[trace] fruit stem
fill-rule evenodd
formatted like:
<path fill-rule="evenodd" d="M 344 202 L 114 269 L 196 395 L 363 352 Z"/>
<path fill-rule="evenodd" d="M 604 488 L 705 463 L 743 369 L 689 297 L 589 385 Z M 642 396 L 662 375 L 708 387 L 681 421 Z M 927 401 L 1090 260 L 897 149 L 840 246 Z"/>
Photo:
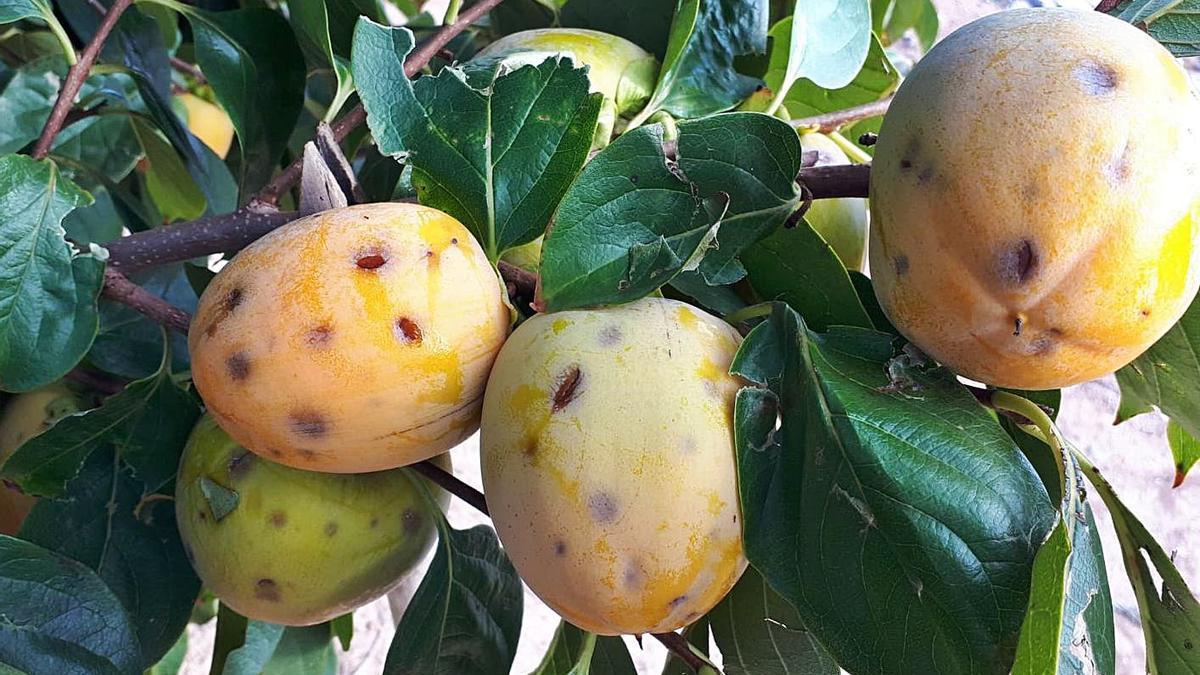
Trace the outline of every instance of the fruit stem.
<path fill-rule="evenodd" d="M 456 477 L 430 461 L 426 460 L 412 465 L 409 468 L 418 473 L 451 494 L 459 498 L 486 516 L 490 516 L 484 494 Z"/>
<path fill-rule="evenodd" d="M 746 324 L 752 319 L 763 317 L 769 315 L 773 310 L 772 304 L 768 303 L 762 303 L 740 309 L 726 315 L 725 318 L 726 322 L 732 324 Z"/>
<path fill-rule="evenodd" d="M 673 632 L 653 633 L 652 636 L 671 652 L 699 674 L 707 665 L 705 660 L 695 653 L 692 647 L 681 634 Z"/>

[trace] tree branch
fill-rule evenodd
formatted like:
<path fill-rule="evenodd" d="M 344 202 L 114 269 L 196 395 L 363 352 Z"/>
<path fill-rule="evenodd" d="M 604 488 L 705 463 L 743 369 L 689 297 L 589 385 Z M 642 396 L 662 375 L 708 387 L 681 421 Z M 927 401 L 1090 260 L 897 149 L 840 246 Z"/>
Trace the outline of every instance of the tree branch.
<path fill-rule="evenodd" d="M 683 661 L 697 673 L 708 664 L 693 652 L 690 644 L 681 634 L 674 632 L 666 633 L 655 633 L 651 635 L 672 653 Z"/>
<path fill-rule="evenodd" d="M 845 125 L 865 119 L 882 115 L 886 112 L 892 100 L 890 96 L 881 100 L 829 113 L 791 120 L 790 124 L 795 128 L 826 133 L 836 131 Z"/>
<path fill-rule="evenodd" d="M 868 198 L 870 164 L 848 164 L 846 165 L 831 165 L 802 168 L 797 178 L 809 191 L 813 199 L 820 199 L 854 197 Z"/>
<path fill-rule="evenodd" d="M 201 70 L 193 64 L 172 55 L 169 59 L 170 65 L 177 71 L 192 78 L 201 84 L 208 82 Z"/>
<path fill-rule="evenodd" d="M 43 159 L 48 155 L 55 138 L 63 126 L 78 94 L 101 50 L 105 41 L 115 26 L 122 13 L 131 5 L 132 0 L 116 0 L 102 20 L 95 34 L 84 50 L 75 64 L 71 66 L 55 103 L 33 151 L 33 158 Z"/>
<path fill-rule="evenodd" d="M 408 466 L 413 470 L 420 474 L 448 492 L 459 498 L 485 515 L 490 517 L 484 494 L 459 479 L 451 473 L 431 461 L 427 460 Z"/>
<path fill-rule="evenodd" d="M 105 270 L 105 277 L 102 295 L 112 300 L 126 305 L 141 313 L 159 324 L 183 334 L 187 334 L 191 318 L 189 314 L 183 310 L 175 307 L 130 280 L 115 269 L 109 268 Z"/>
<path fill-rule="evenodd" d="M 202 218 L 194 221 L 171 224 L 136 233 L 105 244 L 110 255 L 109 262 L 111 266 L 127 272 L 178 262 L 215 253 L 239 250 L 273 230 L 300 216 L 294 212 L 281 212 L 270 208 L 246 207 L 232 213 Z"/>

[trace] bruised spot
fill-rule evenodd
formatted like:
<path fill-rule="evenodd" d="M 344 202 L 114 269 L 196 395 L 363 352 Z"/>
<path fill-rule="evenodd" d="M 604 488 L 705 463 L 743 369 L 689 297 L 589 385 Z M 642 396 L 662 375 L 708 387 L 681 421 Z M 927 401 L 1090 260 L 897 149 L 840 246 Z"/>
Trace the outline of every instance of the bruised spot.
<path fill-rule="evenodd" d="M 322 348 L 328 345 L 332 339 L 333 331 L 332 327 L 326 324 L 322 324 L 311 329 L 306 332 L 305 341 L 309 347 Z"/>
<path fill-rule="evenodd" d="M 918 182 L 924 184 L 931 182 L 934 176 L 934 171 L 932 167 L 926 166 L 918 173 L 917 178 Z"/>
<path fill-rule="evenodd" d="M 451 245 L 456 245 L 460 242 L 459 241 L 457 237 L 453 237 L 450 241 Z"/>
<path fill-rule="evenodd" d="M 1140 312 L 1141 316 L 1146 317 L 1152 316 L 1151 315 L 1152 311 L 1148 308 L 1144 308 L 1140 310 Z"/>
<path fill-rule="evenodd" d="M 238 381 L 244 380 L 250 375 L 251 369 L 251 364 L 249 359 L 245 352 L 240 351 L 229 355 L 226 359 L 226 368 L 229 375 L 233 380 Z"/>
<path fill-rule="evenodd" d="M 244 451 L 231 457 L 228 464 L 228 468 L 231 479 L 236 480 L 244 476 L 253 465 L 255 457 L 250 451 Z M 278 451 L 273 452 L 278 453 Z"/>
<path fill-rule="evenodd" d="M 900 168 L 904 170 L 912 169 L 913 163 L 909 158 L 903 158 L 900 162 Z"/>
<path fill-rule="evenodd" d="M 271 512 L 268 517 L 268 521 L 273 527 L 280 528 L 287 524 L 287 515 L 285 512 L 276 510 Z"/>
<path fill-rule="evenodd" d="M 622 333 L 620 329 L 617 325 L 607 325 L 598 332 L 598 342 L 601 347 L 611 347 L 620 343 L 622 339 Z"/>
<path fill-rule="evenodd" d="M 410 508 L 405 508 L 402 514 L 402 528 L 405 534 L 414 535 L 419 532 L 423 524 L 423 520 L 420 514 Z"/>
<path fill-rule="evenodd" d="M 1052 328 L 1045 331 L 1040 334 L 1030 342 L 1028 350 L 1031 355 L 1043 355 L 1048 354 L 1057 349 L 1060 340 L 1063 334 L 1062 331 L 1056 328 Z"/>
<path fill-rule="evenodd" d="M 631 562 L 626 565 L 622 575 L 622 581 L 625 588 L 629 590 L 635 590 L 640 589 L 643 584 L 643 575 L 641 567 Z"/>
<path fill-rule="evenodd" d="M 668 604 L 669 610 L 673 611 L 685 603 L 689 599 L 688 595 L 684 594 L 676 597 L 671 600 Z"/>
<path fill-rule="evenodd" d="M 893 258 L 894 269 L 897 276 L 903 276 L 908 273 L 910 264 L 906 255 L 900 255 Z"/>
<path fill-rule="evenodd" d="M 582 378 L 581 371 L 577 365 L 572 365 L 559 376 L 553 395 L 551 409 L 552 413 L 557 413 L 565 408 L 579 395 Z"/>
<path fill-rule="evenodd" d="M 1012 285 L 1021 285 L 1033 279 L 1037 274 L 1039 263 L 1039 257 L 1033 242 L 1028 239 L 1022 239 L 1014 245 L 1003 250 L 998 254 L 996 263 L 997 275 L 1003 282 Z"/>
<path fill-rule="evenodd" d="M 339 529 L 339 525 L 335 522 L 331 521 L 324 526 L 324 534 L 328 537 L 332 537 L 336 535 Z"/>
<path fill-rule="evenodd" d="M 1120 82 L 1120 73 L 1116 68 L 1108 64 L 1099 62 L 1088 58 L 1074 68 L 1074 76 L 1081 85 L 1084 91 L 1090 95 L 1099 96 L 1110 94 L 1117 88 Z"/>
<path fill-rule="evenodd" d="M 567 546 L 565 542 L 561 540 L 556 540 L 553 546 L 554 555 L 561 557 L 565 555 L 567 550 Z"/>
<path fill-rule="evenodd" d="M 619 510 L 615 501 L 609 493 L 601 492 L 597 492 L 589 496 L 587 503 L 590 516 L 595 522 L 605 524 L 614 522 L 617 518 Z"/>
<path fill-rule="evenodd" d="M 325 436 L 328 431 L 328 423 L 326 419 L 320 412 L 309 409 L 304 409 L 290 413 L 288 422 L 292 430 L 296 435 L 307 438 L 317 438 Z"/>
<path fill-rule="evenodd" d="M 395 325 L 395 332 L 398 339 L 403 343 L 415 345 L 421 345 L 423 338 L 423 332 L 420 326 L 414 321 L 406 317 L 401 317 L 396 320 Z"/>
<path fill-rule="evenodd" d="M 269 602 L 279 602 L 281 598 L 278 584 L 272 579 L 268 578 L 258 579 L 255 585 L 254 596 L 259 599 Z"/>
<path fill-rule="evenodd" d="M 1131 157 L 1131 150 L 1128 142 L 1122 150 L 1106 167 L 1107 174 L 1111 182 L 1118 183 L 1124 183 L 1128 181 L 1132 175 L 1133 171 L 1133 163 Z"/>

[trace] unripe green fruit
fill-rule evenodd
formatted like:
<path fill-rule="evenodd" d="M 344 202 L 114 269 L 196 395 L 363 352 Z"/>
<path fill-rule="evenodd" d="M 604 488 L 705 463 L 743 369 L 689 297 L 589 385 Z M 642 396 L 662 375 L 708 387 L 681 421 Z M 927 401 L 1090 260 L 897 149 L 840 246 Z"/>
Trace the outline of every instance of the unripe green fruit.
<path fill-rule="evenodd" d="M 809 225 L 830 245 L 848 270 L 862 271 L 864 261 L 868 231 L 868 213 L 867 200 L 860 198 L 816 199 L 804 216 Z M 850 164 L 850 160 L 843 150 L 828 136 L 817 133 L 807 133 L 800 138 L 803 151 L 816 151 L 819 155 L 817 166 Z"/>
<path fill-rule="evenodd" d="M 51 427 L 57 420 L 80 410 L 80 400 L 62 381 L 35 390 L 15 396 L 6 406 L 0 418 L 0 464 L 7 460 L 20 445 Z M 37 499 L 23 493 L 14 486 L 0 485 L 0 534 L 15 535 Z"/>
<path fill-rule="evenodd" d="M 732 425 L 734 397 L 740 385 L 727 371 L 741 338 L 727 323 L 676 300 L 647 298 L 627 305 L 595 311 L 571 311 L 532 317 L 516 330 L 502 349 L 487 385 L 481 431 L 482 478 L 498 535 L 523 580 L 544 601 L 574 626 L 605 635 L 671 631 L 694 621 L 720 601 L 746 568 L 742 543 Z"/>
<path fill-rule="evenodd" d="M 435 517 L 408 474 L 401 469 L 352 475 L 309 472 L 272 463 L 239 446 L 208 415 L 197 424 L 185 448 L 177 478 L 176 511 L 179 528 L 189 558 L 205 586 L 236 611 L 250 618 L 288 625 L 310 625 L 331 619 L 383 595 L 420 561 L 436 539 Z M 443 509 L 449 496 L 436 490 Z"/>

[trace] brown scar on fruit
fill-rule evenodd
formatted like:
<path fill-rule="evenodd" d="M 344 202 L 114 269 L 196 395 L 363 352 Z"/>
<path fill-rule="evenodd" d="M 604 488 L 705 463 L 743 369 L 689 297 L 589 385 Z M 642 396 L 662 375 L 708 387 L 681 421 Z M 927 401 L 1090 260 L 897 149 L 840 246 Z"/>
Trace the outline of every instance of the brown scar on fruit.
<path fill-rule="evenodd" d="M 623 572 L 622 579 L 625 588 L 632 590 L 640 588 L 643 581 L 643 575 L 639 566 L 631 562 L 627 564 Z"/>
<path fill-rule="evenodd" d="M 329 426 L 325 417 L 317 411 L 308 409 L 291 412 L 288 419 L 289 425 L 295 434 L 308 438 L 317 438 L 325 436 Z"/>
<path fill-rule="evenodd" d="M 228 464 L 228 469 L 231 479 L 237 480 L 242 476 L 252 467 L 255 457 L 250 451 L 244 451 L 231 457 Z"/>
<path fill-rule="evenodd" d="M 587 504 L 591 517 L 595 522 L 602 523 L 613 523 L 617 518 L 619 510 L 617 505 L 612 496 L 604 492 L 596 492 L 589 496 Z"/>
<path fill-rule="evenodd" d="M 1089 59 L 1081 62 L 1074 70 L 1074 76 L 1080 83 L 1086 93 L 1096 96 L 1111 94 L 1120 85 L 1120 72 L 1111 65 Z"/>
<path fill-rule="evenodd" d="M 551 412 L 556 413 L 564 409 L 579 395 L 582 375 L 578 365 L 572 365 L 559 376 L 552 399 Z"/>
<path fill-rule="evenodd" d="M 1040 261 L 1037 251 L 1032 241 L 1028 239 L 1022 239 L 1014 245 L 1001 251 L 998 255 L 996 264 L 997 276 L 1004 282 L 1011 285 L 1020 285 L 1026 283 L 1035 277 L 1038 271 Z"/>
<path fill-rule="evenodd" d="M 279 528 L 285 526 L 288 519 L 285 512 L 276 510 L 271 512 L 268 518 L 268 522 L 274 527 Z"/>
<path fill-rule="evenodd" d="M 413 535 L 420 531 L 423 522 L 422 516 L 410 508 L 405 508 L 402 514 L 402 529 L 406 534 Z"/>
<path fill-rule="evenodd" d="M 395 323 L 395 331 L 398 339 L 406 344 L 421 345 L 423 338 L 423 332 L 419 324 L 407 317 L 399 317 Z"/>
<path fill-rule="evenodd" d="M 205 330 L 207 336 L 212 337 L 221 323 L 225 321 L 243 302 L 245 293 L 241 287 L 233 287 L 215 307 L 213 316 Z"/>
<path fill-rule="evenodd" d="M 326 347 L 332 338 L 333 331 L 332 327 L 326 324 L 322 324 L 311 329 L 306 333 L 305 342 L 312 347 Z"/>
<path fill-rule="evenodd" d="M 355 265 L 360 269 L 370 271 L 378 269 L 388 262 L 385 252 L 377 248 L 371 248 L 362 250 L 355 254 Z"/>
<path fill-rule="evenodd" d="M 226 360 L 226 368 L 229 375 L 234 381 L 243 381 L 248 377 L 251 371 L 251 363 L 246 353 L 242 351 L 238 351 L 228 356 Z"/>
<path fill-rule="evenodd" d="M 553 549 L 555 555 L 560 557 L 564 556 L 567 550 L 567 547 L 565 542 L 561 540 L 557 540 L 554 544 Z"/>
<path fill-rule="evenodd" d="M 907 274 L 909 270 L 909 259 L 904 255 L 899 255 L 893 258 L 894 269 L 897 276 L 903 276 Z"/>
<path fill-rule="evenodd" d="M 270 602 L 279 602 L 281 598 L 278 585 L 273 579 L 268 578 L 258 579 L 255 585 L 254 596 L 259 599 Z"/>
<path fill-rule="evenodd" d="M 668 605 L 670 610 L 674 610 L 683 604 L 690 598 L 685 594 L 676 597 L 671 600 Z"/>

